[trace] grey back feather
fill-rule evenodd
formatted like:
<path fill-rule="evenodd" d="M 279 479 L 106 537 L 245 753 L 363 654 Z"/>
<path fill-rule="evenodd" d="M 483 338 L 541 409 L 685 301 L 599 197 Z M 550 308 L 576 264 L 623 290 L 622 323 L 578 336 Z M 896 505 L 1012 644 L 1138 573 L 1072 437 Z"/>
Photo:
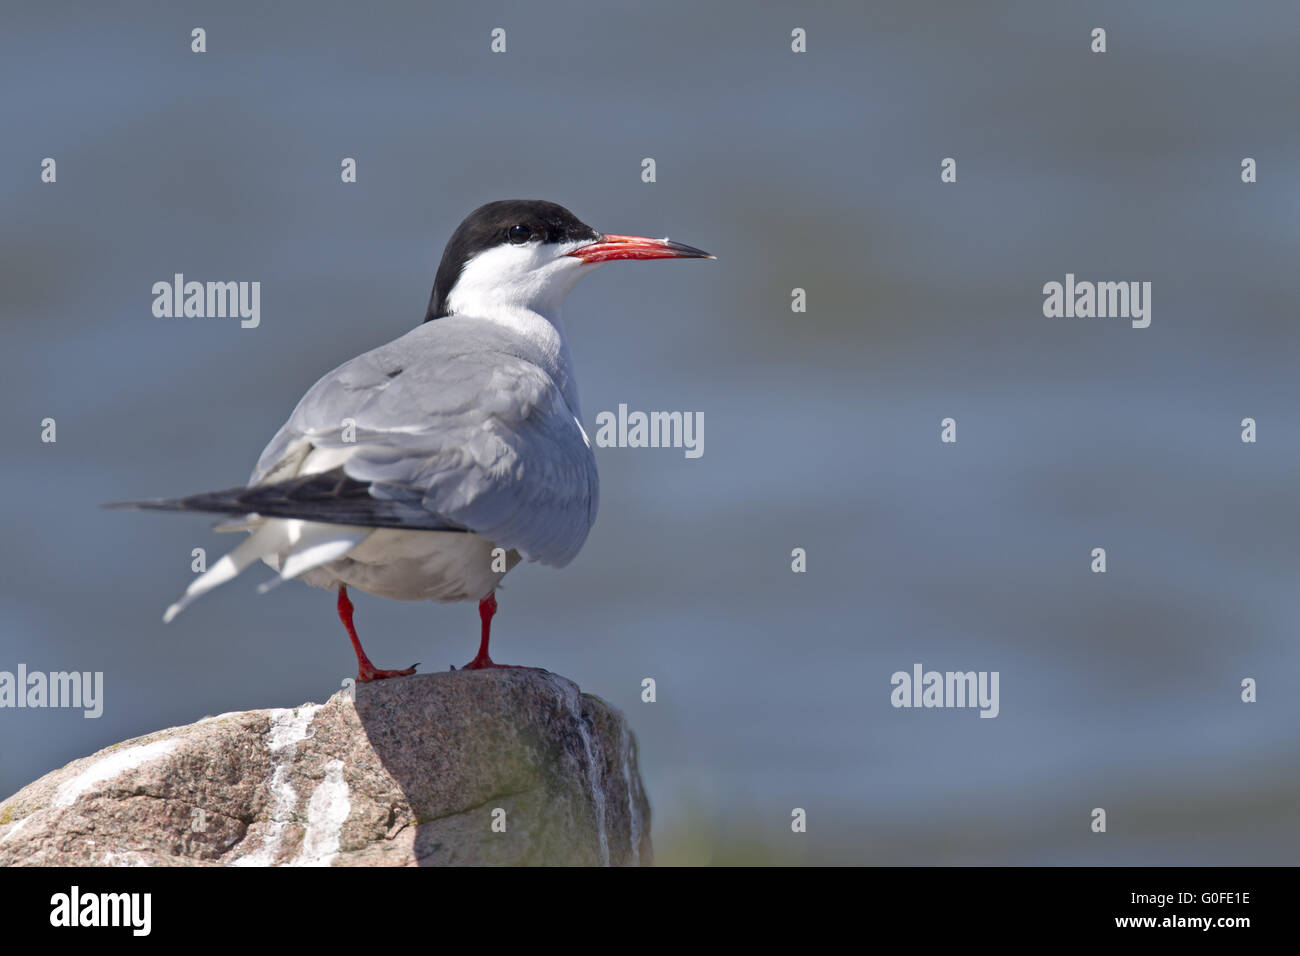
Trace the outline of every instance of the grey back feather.
<path fill-rule="evenodd" d="M 584 543 L 598 509 L 598 478 L 593 453 L 551 370 L 556 362 L 520 336 L 483 320 L 452 316 L 422 325 L 398 339 L 347 362 L 318 380 L 262 453 L 249 484 L 283 481 L 295 475 L 312 449 L 331 449 L 347 455 L 342 468 L 353 479 L 371 482 L 371 496 L 413 503 L 527 558 L 560 567 L 572 560 Z M 345 420 L 353 423 L 354 436 L 345 433 Z"/>

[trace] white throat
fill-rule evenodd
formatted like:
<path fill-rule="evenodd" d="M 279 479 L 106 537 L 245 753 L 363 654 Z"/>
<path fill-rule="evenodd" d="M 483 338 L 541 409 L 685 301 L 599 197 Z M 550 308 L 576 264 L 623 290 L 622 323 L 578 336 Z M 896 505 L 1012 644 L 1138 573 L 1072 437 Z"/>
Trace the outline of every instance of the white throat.
<path fill-rule="evenodd" d="M 485 250 L 468 260 L 446 300 L 450 314 L 490 321 L 508 328 L 528 341 L 552 364 L 547 370 L 556 381 L 575 416 L 581 417 L 571 356 L 561 315 L 562 303 L 578 280 L 594 267 L 564 254 L 566 247 L 533 242 L 518 246 L 504 245 Z"/>

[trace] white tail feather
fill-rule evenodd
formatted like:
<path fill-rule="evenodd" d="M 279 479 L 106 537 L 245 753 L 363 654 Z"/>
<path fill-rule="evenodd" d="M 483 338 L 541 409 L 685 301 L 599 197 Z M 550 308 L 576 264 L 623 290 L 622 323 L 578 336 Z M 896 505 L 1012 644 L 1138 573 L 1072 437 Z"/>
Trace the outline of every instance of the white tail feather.
<path fill-rule="evenodd" d="M 305 526 L 293 549 L 283 560 L 280 567 L 280 577 L 258 588 L 264 592 L 282 581 L 292 579 L 312 569 L 341 557 L 369 535 L 369 530 L 346 529 L 341 527 L 322 524 L 310 524 Z"/>
<path fill-rule="evenodd" d="M 272 584 L 295 577 L 313 568 L 340 557 L 368 535 L 370 529 L 359 529 L 295 520 L 268 520 L 242 543 L 220 559 L 210 568 L 191 583 L 180 598 L 166 610 L 163 620 L 168 623 L 200 596 L 235 577 L 256 561 L 275 555 L 280 556 L 280 576 Z"/>
<path fill-rule="evenodd" d="M 169 623 L 194 600 L 216 587 L 232 579 L 264 555 L 274 553 L 288 541 L 283 522 L 267 522 L 247 539 L 220 559 L 204 573 L 190 583 L 180 598 L 167 609 L 163 617 L 164 623 Z"/>

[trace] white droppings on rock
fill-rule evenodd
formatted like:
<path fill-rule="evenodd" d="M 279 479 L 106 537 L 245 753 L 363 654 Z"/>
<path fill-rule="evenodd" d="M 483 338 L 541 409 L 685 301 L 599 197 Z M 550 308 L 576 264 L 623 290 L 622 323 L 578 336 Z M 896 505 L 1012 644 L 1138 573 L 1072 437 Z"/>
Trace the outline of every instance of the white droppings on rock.
<path fill-rule="evenodd" d="M 33 813 L 16 821 L 10 829 L 2 836 L 0 836 L 0 843 L 3 843 L 15 834 L 37 815 Z"/>
<path fill-rule="evenodd" d="M 597 752 L 601 748 L 594 742 L 588 727 L 581 714 L 581 703 L 577 686 L 567 679 L 552 675 L 554 684 L 560 689 L 567 708 L 574 719 L 583 742 L 587 761 L 587 776 L 595 812 L 603 865 L 607 867 L 611 864 L 606 822 L 607 810 L 606 794 L 601 779 L 603 760 L 597 761 Z"/>
<path fill-rule="evenodd" d="M 97 761 L 84 771 L 60 785 L 53 800 L 53 807 L 70 806 L 84 793 L 96 785 L 115 778 L 124 773 L 171 753 L 179 744 L 180 740 L 170 739 L 120 750 Z"/>
<path fill-rule="evenodd" d="M 121 852 L 105 851 L 100 865 L 120 868 L 129 867 L 145 867 L 151 865 L 140 854 L 129 851 Z"/>
<path fill-rule="evenodd" d="M 329 866 L 340 849 L 341 830 L 349 815 L 351 808 L 348 786 L 343 778 L 343 760 L 335 759 L 327 763 L 325 779 L 316 787 L 309 802 L 307 828 L 299 854 L 289 865 L 294 866 Z"/>
<path fill-rule="evenodd" d="M 234 866 L 272 866 L 279 851 L 285 829 L 293 820 L 297 804 L 297 794 L 289 779 L 297 742 L 306 738 L 311 721 L 322 705 L 309 704 L 293 709 L 278 709 L 271 711 L 267 746 L 276 762 L 267 788 L 272 796 L 272 805 L 262 845 L 256 850 L 233 861 Z"/>
<path fill-rule="evenodd" d="M 354 701 L 338 693 L 324 706 L 225 714 L 125 742 L 48 773 L 0 804 L 0 866 L 215 865 L 366 866 L 481 864 L 570 866 L 610 864 L 651 863 L 651 811 L 638 773 L 636 735 L 617 710 L 558 676 L 538 671 L 486 670 L 475 673 L 434 673 L 364 686 Z M 512 800 L 526 811 L 506 833 L 492 833 L 478 812 L 465 813 L 465 794 L 477 794 L 488 808 Z M 177 742 L 172 752 L 142 763 L 172 744 L 133 750 L 163 740 Z M 69 805 L 55 806 L 60 787 Z"/>
<path fill-rule="evenodd" d="M 323 705 L 313 704 L 307 704 L 293 709 L 277 709 L 272 711 L 268 745 L 272 753 L 281 751 L 306 738 L 308 729 L 316 713 Z"/>
<path fill-rule="evenodd" d="M 640 866 L 639 849 L 641 838 L 641 825 L 639 809 L 635 796 L 634 781 L 630 766 L 631 744 L 631 735 L 626 718 L 620 715 L 620 751 L 622 759 L 622 769 L 627 789 L 630 837 L 633 866 Z"/>

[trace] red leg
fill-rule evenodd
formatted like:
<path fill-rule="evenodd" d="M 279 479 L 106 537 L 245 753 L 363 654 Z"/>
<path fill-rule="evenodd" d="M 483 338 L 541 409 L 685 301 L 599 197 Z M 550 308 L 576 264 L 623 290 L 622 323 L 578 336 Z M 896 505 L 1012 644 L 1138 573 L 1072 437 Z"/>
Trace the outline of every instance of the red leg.
<path fill-rule="evenodd" d="M 362 648 L 353 623 L 354 607 L 347 595 L 346 585 L 339 584 L 337 608 L 338 614 L 348 633 L 358 660 L 358 673 L 355 681 L 360 683 L 400 676 L 408 676 L 415 674 L 415 666 L 401 670 L 382 670 L 375 668 Z"/>
<path fill-rule="evenodd" d="M 462 669 L 472 670 L 492 668 L 531 669 L 521 667 L 517 665 L 503 665 L 495 663 L 490 659 L 488 651 L 491 621 L 498 608 L 493 590 L 479 602 L 479 610 L 481 622 L 481 641 L 477 656 Z"/>

